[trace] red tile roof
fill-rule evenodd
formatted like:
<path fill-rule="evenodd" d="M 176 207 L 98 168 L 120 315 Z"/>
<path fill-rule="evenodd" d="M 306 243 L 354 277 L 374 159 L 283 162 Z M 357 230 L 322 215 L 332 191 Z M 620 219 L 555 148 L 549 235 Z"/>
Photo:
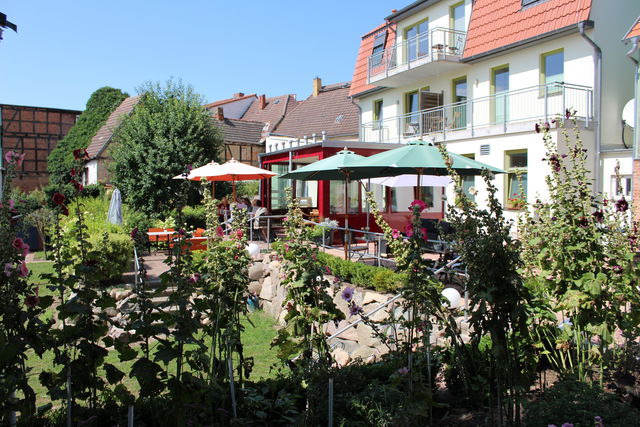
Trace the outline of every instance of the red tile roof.
<path fill-rule="evenodd" d="M 626 40 L 631 38 L 640 36 L 640 17 L 638 17 L 635 22 L 625 36 L 624 36 L 623 40 Z"/>
<path fill-rule="evenodd" d="M 463 58 L 473 57 L 479 55 L 523 41 L 588 20 L 592 0 L 548 0 L 523 9 L 521 0 L 476 0 L 473 5 Z"/>
<path fill-rule="evenodd" d="M 213 102 L 205 105 L 203 106 L 208 109 L 222 105 L 241 100 L 253 97 L 255 98 L 257 94 L 253 94 L 249 95 L 245 95 L 238 97 L 231 98 Z"/>
<path fill-rule="evenodd" d="M 287 114 L 293 110 L 300 103 L 296 100 L 296 96 L 291 94 L 267 98 L 263 109 L 260 108 L 260 97 L 252 103 L 242 117 L 242 120 L 255 121 L 264 123 L 268 123 L 271 130 L 275 128 L 283 118 Z"/>
<path fill-rule="evenodd" d="M 348 136 L 357 136 L 359 129 L 359 108 L 352 103 L 349 97 L 350 83 L 344 83 L 333 85 L 323 86 L 317 96 L 310 96 L 289 113 L 285 117 L 273 134 L 299 138 L 306 136 L 310 137 L 315 133 L 319 139 L 322 132 L 326 132 L 327 137 Z"/>
<path fill-rule="evenodd" d="M 110 115 L 105 123 L 97 132 L 93 137 L 87 149 L 87 153 L 91 159 L 98 157 L 110 142 L 114 132 L 120 124 L 121 120 L 132 112 L 135 106 L 140 101 L 140 96 L 135 96 L 124 99 L 120 104 Z"/>
<path fill-rule="evenodd" d="M 382 24 L 377 27 L 362 37 L 353 75 L 349 96 L 354 96 L 372 89 L 374 89 L 378 86 L 367 84 L 368 57 L 372 54 L 373 45 L 376 34 L 381 31 L 387 31 L 387 35 L 385 45 L 385 49 L 392 46 L 395 42 L 395 27 L 390 25 L 387 29 L 387 24 Z"/>

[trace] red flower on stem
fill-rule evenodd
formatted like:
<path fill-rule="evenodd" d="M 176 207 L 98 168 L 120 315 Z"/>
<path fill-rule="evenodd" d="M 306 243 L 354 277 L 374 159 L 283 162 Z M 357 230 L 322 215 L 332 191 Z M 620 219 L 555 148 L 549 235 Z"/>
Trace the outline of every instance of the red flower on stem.
<path fill-rule="evenodd" d="M 25 305 L 30 308 L 33 308 L 37 306 L 40 302 L 40 300 L 38 294 L 38 288 L 35 288 L 35 291 L 34 295 L 27 296 L 25 299 Z"/>
<path fill-rule="evenodd" d="M 59 205 L 59 206 L 63 204 L 65 200 L 65 196 L 62 194 L 58 192 L 55 192 L 52 198 L 54 204 Z"/>

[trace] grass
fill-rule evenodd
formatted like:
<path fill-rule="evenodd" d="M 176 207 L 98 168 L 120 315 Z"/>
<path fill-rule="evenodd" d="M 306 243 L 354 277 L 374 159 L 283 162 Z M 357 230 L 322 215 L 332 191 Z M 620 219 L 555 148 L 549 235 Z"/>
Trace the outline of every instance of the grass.
<path fill-rule="evenodd" d="M 250 314 L 248 319 L 243 320 L 243 324 L 245 329 L 242 335 L 245 357 L 254 357 L 254 367 L 250 379 L 254 381 L 274 376 L 270 368 L 278 363 L 275 349 L 270 348 L 270 343 L 277 333 L 275 327 L 276 321 L 261 311 Z M 40 383 L 38 377 L 41 372 L 53 369 L 53 351 L 47 351 L 41 358 L 34 354 L 28 359 L 28 365 L 31 369 L 30 384 L 36 392 L 38 406 L 49 402 L 47 391 Z M 28 265 L 31 272 L 29 282 L 39 285 L 39 296 L 52 295 L 41 275 L 53 272 L 53 264 L 49 262 L 33 262 Z M 130 366 L 136 361 L 119 362 L 117 351 L 111 350 L 105 359 L 105 363 L 110 363 L 126 373 L 130 371 Z M 140 389 L 136 380 L 125 377 L 122 382 L 128 389 L 135 393 Z M 56 308 L 49 308 L 45 314 L 45 318 L 51 318 Z"/>

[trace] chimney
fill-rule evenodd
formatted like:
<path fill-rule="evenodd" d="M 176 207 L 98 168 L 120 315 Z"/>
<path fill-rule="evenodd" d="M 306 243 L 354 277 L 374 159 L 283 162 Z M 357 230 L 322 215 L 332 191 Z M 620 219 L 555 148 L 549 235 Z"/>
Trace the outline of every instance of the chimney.
<path fill-rule="evenodd" d="M 322 87 L 322 83 L 321 78 L 317 77 L 313 79 L 313 96 L 316 97 L 318 96 L 320 92 Z"/>
<path fill-rule="evenodd" d="M 265 94 L 261 94 L 259 98 L 259 107 L 262 111 L 266 106 L 266 96 Z"/>
<path fill-rule="evenodd" d="M 240 92 L 233 94 L 233 98 L 236 99 L 240 98 L 244 96 L 244 93 Z"/>
<path fill-rule="evenodd" d="M 224 121 L 224 118 L 223 107 L 217 107 L 215 116 L 217 120 L 222 121 Z"/>

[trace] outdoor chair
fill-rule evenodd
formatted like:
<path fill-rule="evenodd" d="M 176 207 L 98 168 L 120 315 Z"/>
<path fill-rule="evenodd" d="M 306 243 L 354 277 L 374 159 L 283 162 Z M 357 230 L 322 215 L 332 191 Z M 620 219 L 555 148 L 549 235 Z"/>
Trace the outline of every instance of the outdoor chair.
<path fill-rule="evenodd" d="M 170 240 L 171 235 L 157 235 L 155 236 L 148 236 L 148 249 L 151 254 L 151 247 L 154 246 L 157 252 L 161 247 L 168 247 Z M 173 232 L 176 231 L 172 228 L 149 228 L 147 232 Z"/>

